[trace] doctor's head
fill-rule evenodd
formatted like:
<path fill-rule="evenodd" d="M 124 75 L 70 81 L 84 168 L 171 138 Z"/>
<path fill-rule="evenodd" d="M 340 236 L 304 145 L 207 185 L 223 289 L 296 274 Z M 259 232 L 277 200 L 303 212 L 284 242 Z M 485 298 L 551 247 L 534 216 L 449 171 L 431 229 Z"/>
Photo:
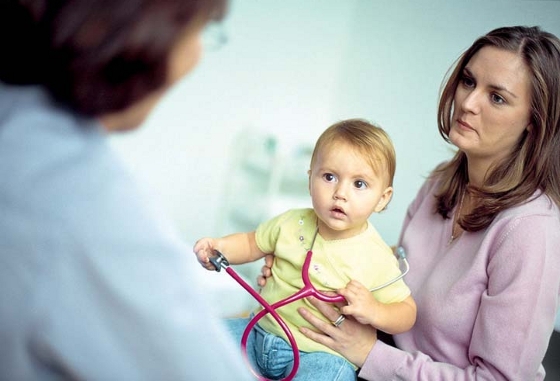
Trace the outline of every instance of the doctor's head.
<path fill-rule="evenodd" d="M 167 89 L 197 65 L 201 54 L 201 34 L 206 25 L 213 21 L 220 21 L 226 12 L 227 0 L 8 0 L 10 4 L 2 20 L 17 39 L 10 44 L 9 38 L 2 39 L 3 61 L 0 79 L 8 83 L 42 85 L 62 106 L 69 107 L 81 115 L 94 117 L 121 112 L 141 102 L 147 113 Z"/>

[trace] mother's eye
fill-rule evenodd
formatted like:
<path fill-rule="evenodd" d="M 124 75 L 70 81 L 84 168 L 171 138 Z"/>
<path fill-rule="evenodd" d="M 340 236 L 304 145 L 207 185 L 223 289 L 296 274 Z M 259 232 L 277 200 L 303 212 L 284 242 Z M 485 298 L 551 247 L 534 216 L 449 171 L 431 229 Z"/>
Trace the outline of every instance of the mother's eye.
<path fill-rule="evenodd" d="M 506 103 L 505 99 L 499 95 L 497 94 L 491 94 L 491 98 L 492 102 L 498 104 L 502 104 Z"/>
<path fill-rule="evenodd" d="M 461 82 L 464 86 L 468 88 L 472 88 L 475 87 L 476 83 L 473 78 L 469 77 L 470 76 L 463 75 L 461 78 Z"/>

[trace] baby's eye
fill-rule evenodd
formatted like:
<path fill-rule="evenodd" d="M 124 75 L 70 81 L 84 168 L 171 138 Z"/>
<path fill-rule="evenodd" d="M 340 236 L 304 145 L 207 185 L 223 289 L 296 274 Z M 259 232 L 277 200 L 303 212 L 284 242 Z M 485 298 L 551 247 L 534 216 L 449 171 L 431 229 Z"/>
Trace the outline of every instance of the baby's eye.
<path fill-rule="evenodd" d="M 335 176 L 333 174 L 329 173 L 325 173 L 324 175 L 323 173 L 323 178 L 328 182 L 332 182 L 336 180 Z"/>
<path fill-rule="evenodd" d="M 367 188 L 367 183 L 365 181 L 361 180 L 358 180 L 354 182 L 354 186 L 359 189 L 363 189 Z"/>

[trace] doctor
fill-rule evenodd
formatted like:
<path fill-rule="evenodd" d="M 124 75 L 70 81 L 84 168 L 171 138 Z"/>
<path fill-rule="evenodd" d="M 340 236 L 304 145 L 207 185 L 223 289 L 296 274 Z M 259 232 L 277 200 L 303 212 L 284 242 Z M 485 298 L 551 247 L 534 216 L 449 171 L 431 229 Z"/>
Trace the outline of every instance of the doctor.
<path fill-rule="evenodd" d="M 249 374 L 240 357 L 238 346 L 230 342 L 193 283 L 195 269 L 188 267 L 186 256 L 190 251 L 141 186 L 126 169 L 108 144 L 108 134 L 137 129 L 168 89 L 196 66 L 202 52 L 201 34 L 208 23 L 222 19 L 226 8 L 225 0 L 30 0 L 3 0 L 0 10 L 0 48 L 2 55 L 0 66 L 0 296 L 0 380 L 250 380 Z"/>

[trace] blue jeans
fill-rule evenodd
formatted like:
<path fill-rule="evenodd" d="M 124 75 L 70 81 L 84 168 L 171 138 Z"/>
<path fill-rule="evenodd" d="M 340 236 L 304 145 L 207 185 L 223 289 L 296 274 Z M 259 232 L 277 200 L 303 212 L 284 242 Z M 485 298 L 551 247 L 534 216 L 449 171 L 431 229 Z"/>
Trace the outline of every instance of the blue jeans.
<path fill-rule="evenodd" d="M 247 356 L 254 370 L 269 379 L 282 379 L 289 374 L 293 366 L 293 354 L 291 346 L 282 338 L 265 331 L 256 324 L 249 336 L 247 343 Z M 356 381 L 356 373 L 353 366 L 344 358 L 325 352 L 300 352 L 300 362 L 298 371 L 294 379 L 296 381 Z M 226 326 L 236 341 L 240 344 L 243 333 L 251 318 L 225 319 Z"/>

